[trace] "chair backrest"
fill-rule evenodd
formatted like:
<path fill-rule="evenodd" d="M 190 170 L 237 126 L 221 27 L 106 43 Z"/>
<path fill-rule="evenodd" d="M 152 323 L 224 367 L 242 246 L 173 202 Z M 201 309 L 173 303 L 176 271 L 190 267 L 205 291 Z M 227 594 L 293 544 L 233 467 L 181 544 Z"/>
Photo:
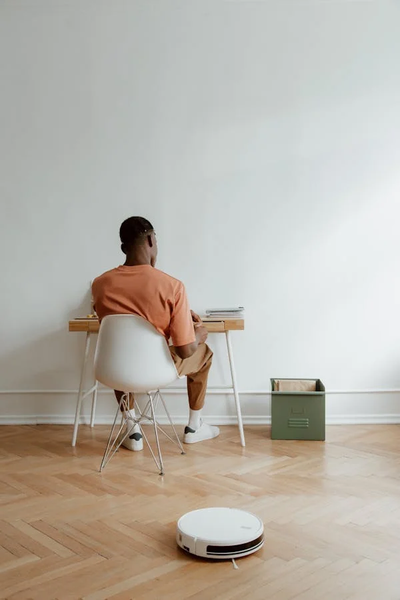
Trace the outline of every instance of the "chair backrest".
<path fill-rule="evenodd" d="M 156 390 L 172 383 L 177 379 L 178 375 L 165 338 L 149 322 L 137 315 L 124 314 L 106 316 L 101 323 L 95 357 L 95 376 L 98 381 L 111 388 L 127 392 L 144 392 Z"/>

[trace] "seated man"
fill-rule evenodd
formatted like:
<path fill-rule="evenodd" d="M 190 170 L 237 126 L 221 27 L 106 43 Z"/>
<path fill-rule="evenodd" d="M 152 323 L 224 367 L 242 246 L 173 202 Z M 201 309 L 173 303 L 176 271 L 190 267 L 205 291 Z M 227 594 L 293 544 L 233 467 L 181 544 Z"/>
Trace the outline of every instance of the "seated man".
<path fill-rule="evenodd" d="M 154 230 L 150 222 L 141 217 L 131 217 L 124 221 L 120 228 L 121 249 L 127 257 L 124 264 L 103 274 L 95 279 L 92 286 L 92 292 L 95 309 L 100 320 L 108 315 L 132 313 L 141 316 L 148 321 L 174 345 L 169 347 L 179 375 L 187 375 L 187 384 L 189 403 L 189 420 L 184 433 L 184 443 L 193 443 L 214 438 L 219 435 L 218 427 L 208 425 L 201 420 L 201 412 L 204 405 L 208 374 L 212 361 L 212 352 L 205 343 L 208 333 L 198 316 L 190 310 L 184 286 L 181 282 L 155 268 L 157 253 L 157 244 Z M 132 450 L 142 450 L 143 444 L 140 428 L 136 425 L 132 433 L 125 441 L 123 445 Z M 125 415 L 129 419 L 135 419 L 134 400 L 131 394 L 129 413 Z M 119 402 L 123 391 L 115 391 L 116 397 Z"/>

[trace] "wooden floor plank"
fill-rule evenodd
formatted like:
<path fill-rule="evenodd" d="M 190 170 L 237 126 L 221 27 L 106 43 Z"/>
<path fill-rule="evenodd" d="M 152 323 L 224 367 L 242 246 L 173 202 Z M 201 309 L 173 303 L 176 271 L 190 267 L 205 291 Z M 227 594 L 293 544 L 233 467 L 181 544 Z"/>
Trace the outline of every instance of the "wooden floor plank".
<path fill-rule="evenodd" d="M 101 475 L 98 470 L 108 431 L 108 427 L 80 428 L 78 447 L 70 447 L 71 426 L 0 426 L 0 548 L 1 598 L 9 600 L 146 600 L 230 600 L 248 598 L 255 600 L 400 600 L 400 462 L 398 425 L 328 426 L 326 442 L 271 441 L 268 427 L 246 427 L 246 449 L 240 446 L 236 427 L 222 427 L 220 438 L 188 447 L 183 457 L 168 442 L 162 441 L 166 475 L 160 479 L 147 449 L 138 454 L 121 449 Z M 237 561 L 239 569 L 235 571 L 231 562 L 201 561 L 178 550 L 175 540 L 176 521 L 184 512 L 208 506 L 228 506 L 246 509 L 260 516 L 265 525 L 265 546 L 254 555 Z"/>

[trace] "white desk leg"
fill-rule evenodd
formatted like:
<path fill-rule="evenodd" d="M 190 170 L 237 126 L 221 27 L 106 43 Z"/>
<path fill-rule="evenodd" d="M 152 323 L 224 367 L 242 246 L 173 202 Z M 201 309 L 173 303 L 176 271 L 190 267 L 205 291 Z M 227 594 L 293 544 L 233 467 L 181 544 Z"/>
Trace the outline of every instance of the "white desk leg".
<path fill-rule="evenodd" d="M 90 426 L 94 428 L 95 420 L 95 416 L 97 400 L 98 384 L 99 383 L 95 380 L 94 382 L 95 386 L 93 393 L 92 400 L 92 406 L 91 413 Z"/>
<path fill-rule="evenodd" d="M 236 378 L 236 374 L 234 362 L 233 357 L 233 353 L 229 329 L 226 333 L 226 338 L 228 353 L 232 382 L 234 393 L 238 423 L 239 430 L 240 434 L 241 445 L 245 448 L 245 440 L 243 426 L 241 411 L 240 402 Z"/>
<path fill-rule="evenodd" d="M 76 444 L 78 430 L 80 418 L 82 401 L 84 381 L 85 378 L 86 366 L 90 348 L 90 337 L 91 333 L 87 331 L 85 349 L 83 363 L 81 373 L 80 383 L 77 401 L 73 433 L 72 442 L 73 448 Z"/>

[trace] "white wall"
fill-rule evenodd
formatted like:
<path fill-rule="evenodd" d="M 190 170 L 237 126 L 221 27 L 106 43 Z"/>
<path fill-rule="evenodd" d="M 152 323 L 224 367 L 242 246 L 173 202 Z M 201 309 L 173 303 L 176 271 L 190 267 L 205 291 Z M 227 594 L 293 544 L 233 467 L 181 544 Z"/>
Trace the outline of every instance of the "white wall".
<path fill-rule="evenodd" d="M 181 0 L 4 0 L 0 3 L 1 129 L 0 143 L 2 315 L 0 369 L 3 420 L 68 420 L 73 413 L 83 347 L 82 335 L 67 333 L 67 319 L 89 311 L 88 281 L 120 262 L 118 224 L 129 215 L 142 214 L 155 223 L 160 245 L 159 267 L 185 281 L 194 310 L 201 311 L 210 306 L 243 304 L 246 308 L 246 331 L 234 336 L 239 385 L 244 390 L 267 391 L 270 376 L 321 377 L 329 390 L 396 390 L 400 388 L 399 250 L 400 128 L 400 6 L 398 2 Z M 400 393 L 329 395 L 327 412 L 331 420 L 400 420 Z M 247 420 L 264 420 L 270 412 L 266 395 L 243 395 L 243 411 Z M 226 385 L 228 377 L 222 338 L 210 339 L 217 353 L 210 384 Z M 223 422 L 231 412 L 232 399 L 218 396 L 209 398 L 208 412 Z M 170 398 L 176 419 L 186 414 L 185 398 Z M 105 394 L 100 401 L 100 415 L 110 415 L 113 404 Z M 35 393 L 31 390 L 64 390 L 72 393 Z"/>

